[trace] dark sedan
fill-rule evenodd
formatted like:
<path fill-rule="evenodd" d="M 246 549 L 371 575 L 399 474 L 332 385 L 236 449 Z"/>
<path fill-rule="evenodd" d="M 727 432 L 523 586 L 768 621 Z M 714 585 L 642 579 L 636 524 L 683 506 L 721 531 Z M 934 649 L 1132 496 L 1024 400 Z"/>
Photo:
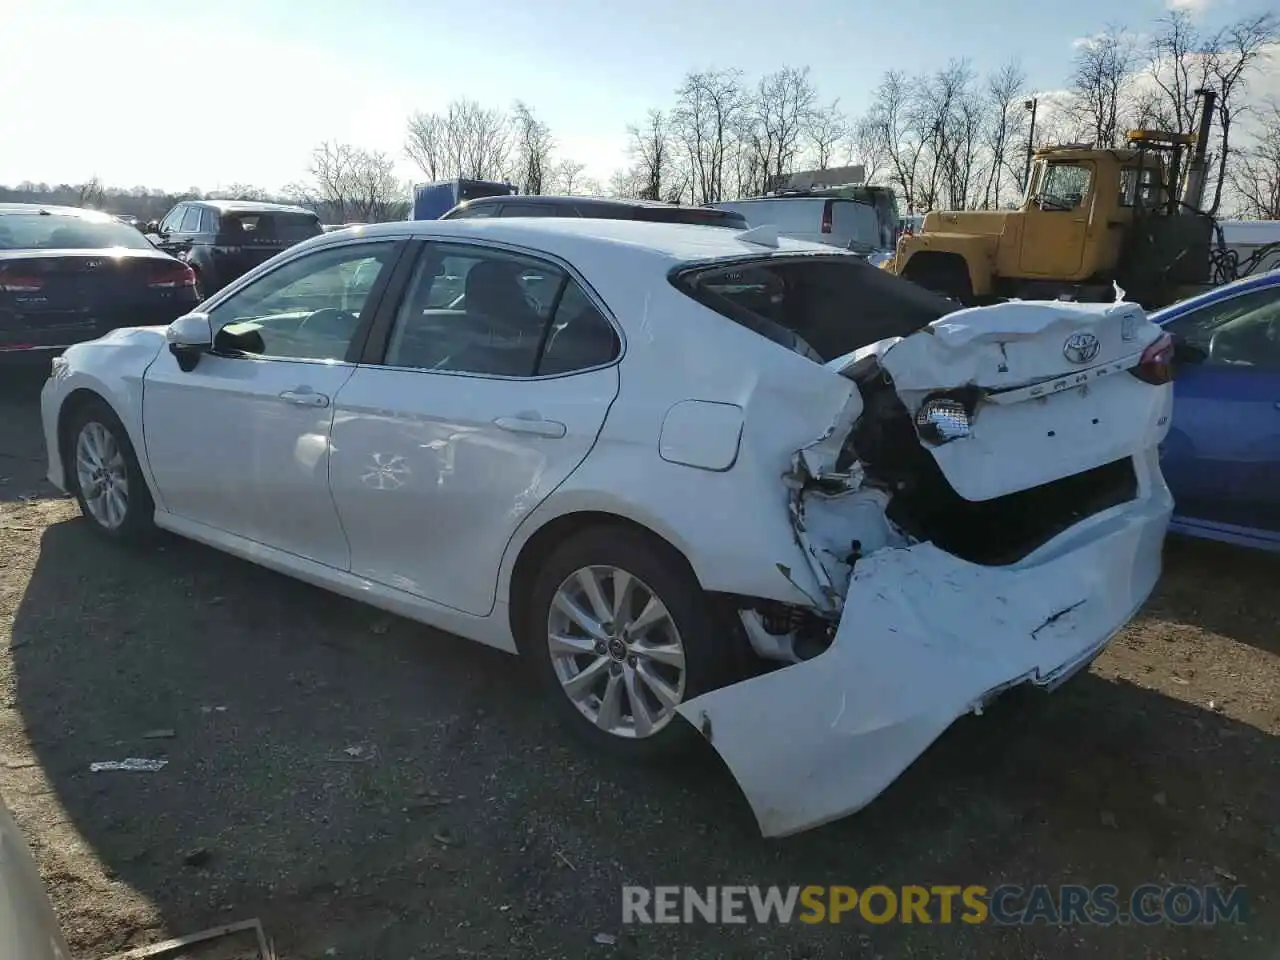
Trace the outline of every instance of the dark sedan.
<path fill-rule="evenodd" d="M 192 268 L 154 247 L 141 233 L 107 214 L 75 208 L 21 204 L 0 204 L 0 362 L 43 354 L 98 337 L 115 328 L 128 325 L 162 325 L 191 310 L 198 301 Z"/>

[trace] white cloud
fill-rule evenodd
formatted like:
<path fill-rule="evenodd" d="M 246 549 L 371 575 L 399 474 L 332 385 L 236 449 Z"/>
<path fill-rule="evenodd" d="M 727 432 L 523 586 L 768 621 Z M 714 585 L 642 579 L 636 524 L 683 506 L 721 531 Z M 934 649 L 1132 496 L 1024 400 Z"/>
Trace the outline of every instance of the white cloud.
<path fill-rule="evenodd" d="M 1166 0 L 1166 5 L 1167 9 L 1185 11 L 1194 14 L 1202 14 L 1211 4 L 1213 0 Z"/>

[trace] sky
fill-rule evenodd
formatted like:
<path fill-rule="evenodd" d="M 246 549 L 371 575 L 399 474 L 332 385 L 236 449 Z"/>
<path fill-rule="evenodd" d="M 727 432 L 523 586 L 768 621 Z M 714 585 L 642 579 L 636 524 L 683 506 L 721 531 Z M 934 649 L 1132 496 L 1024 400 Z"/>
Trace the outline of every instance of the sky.
<path fill-rule="evenodd" d="M 460 96 L 504 108 L 520 97 L 551 127 L 560 156 L 578 160 L 601 182 L 626 162 L 626 125 L 673 100 L 673 91 L 689 70 L 737 67 L 752 77 L 786 66 L 809 66 L 823 101 L 837 99 L 849 115 L 863 112 L 880 77 L 892 68 L 923 72 L 964 56 L 980 71 L 994 70 L 1012 56 L 1019 58 L 1034 88 L 1047 91 L 1064 87 L 1077 40 L 1117 21 L 1142 30 L 1171 4 L 1187 7 L 1208 26 L 1267 7 L 1256 0 L 1076 0 L 1039 5 L 1028 0 L 900 0 L 887 4 L 850 0 L 656 0 L 627 4 L 580 0 L 441 2 L 430 0 L 241 0 L 195 3 L 166 0 L 0 0 L 0 182 L 82 182 L 96 175 L 109 185 L 211 190 L 236 182 L 273 189 L 304 178 L 310 152 L 323 139 L 344 141 L 394 154 L 406 179 L 416 174 L 403 152 L 405 121 L 413 109 L 438 110 Z"/>

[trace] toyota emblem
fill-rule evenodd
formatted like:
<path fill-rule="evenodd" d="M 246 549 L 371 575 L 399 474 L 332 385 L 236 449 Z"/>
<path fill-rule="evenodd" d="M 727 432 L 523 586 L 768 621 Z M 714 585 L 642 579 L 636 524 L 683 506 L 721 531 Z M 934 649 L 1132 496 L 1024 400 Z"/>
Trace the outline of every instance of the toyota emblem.
<path fill-rule="evenodd" d="M 1098 354 L 1100 350 L 1100 343 L 1097 337 L 1090 333 L 1078 332 L 1069 337 L 1064 344 L 1063 351 L 1066 358 L 1071 362 L 1077 364 L 1084 364 L 1093 360 Z"/>

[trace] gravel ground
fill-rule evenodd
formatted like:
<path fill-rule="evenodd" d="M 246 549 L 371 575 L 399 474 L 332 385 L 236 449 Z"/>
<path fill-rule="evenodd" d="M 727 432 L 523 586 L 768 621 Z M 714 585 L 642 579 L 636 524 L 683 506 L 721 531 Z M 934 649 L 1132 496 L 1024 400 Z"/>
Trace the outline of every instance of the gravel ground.
<path fill-rule="evenodd" d="M 0 375 L 0 792 L 28 834 L 76 957 L 91 957 L 257 915 L 286 957 L 963 957 L 1258 957 L 1280 956 L 1280 558 L 1191 542 L 1170 542 L 1162 585 L 1142 615 L 1092 668 L 1053 696 L 1014 696 L 959 724 L 863 814 L 785 841 L 762 841 L 734 784 L 712 753 L 682 768 L 642 771 L 587 755 L 558 729 L 513 658 L 347 601 L 176 538 L 146 552 L 126 552 L 94 539 L 72 503 L 45 487 L 34 380 Z M 1251 891 L 1247 923 L 1214 928 L 915 925 L 621 927 L 621 884 L 969 884 L 1227 882 L 1233 876 Z M 169 764 L 157 773 L 88 773 L 91 761 L 163 756 Z"/>

